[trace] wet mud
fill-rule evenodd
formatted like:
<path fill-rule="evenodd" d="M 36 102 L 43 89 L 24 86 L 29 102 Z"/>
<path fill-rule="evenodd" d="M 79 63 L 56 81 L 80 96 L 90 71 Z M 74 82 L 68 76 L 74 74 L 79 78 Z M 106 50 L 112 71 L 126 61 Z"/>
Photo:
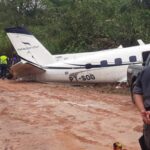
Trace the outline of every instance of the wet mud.
<path fill-rule="evenodd" d="M 112 144 L 117 141 L 118 141 L 125 145 L 128 150 L 140 150 L 138 140 L 142 133 L 142 121 L 136 108 L 132 103 L 129 95 L 114 94 L 105 92 L 102 92 L 101 88 L 90 86 L 73 86 L 69 84 L 61 83 L 49 83 L 49 84 L 25 82 L 19 82 L 4 80 L 0 80 L 0 150 L 112 150 Z"/>

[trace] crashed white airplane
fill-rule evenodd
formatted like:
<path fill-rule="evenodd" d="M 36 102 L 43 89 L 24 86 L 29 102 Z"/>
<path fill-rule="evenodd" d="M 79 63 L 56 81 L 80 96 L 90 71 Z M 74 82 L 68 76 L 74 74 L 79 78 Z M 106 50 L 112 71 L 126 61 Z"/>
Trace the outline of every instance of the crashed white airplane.
<path fill-rule="evenodd" d="M 138 41 L 140 45 L 126 48 L 124 48 L 121 46 L 115 49 L 111 49 L 102 51 L 83 53 L 72 54 L 58 55 L 52 55 L 32 34 L 22 27 L 17 27 L 13 28 L 9 28 L 5 29 L 10 40 L 16 51 L 21 59 L 21 61 L 11 67 L 11 72 L 16 80 L 20 78 L 23 80 L 46 81 L 44 82 L 52 81 L 85 82 L 91 83 L 102 82 L 126 82 L 127 78 L 127 68 L 129 64 L 142 64 L 142 51 L 150 51 L 150 44 L 145 44 L 140 40 Z"/>

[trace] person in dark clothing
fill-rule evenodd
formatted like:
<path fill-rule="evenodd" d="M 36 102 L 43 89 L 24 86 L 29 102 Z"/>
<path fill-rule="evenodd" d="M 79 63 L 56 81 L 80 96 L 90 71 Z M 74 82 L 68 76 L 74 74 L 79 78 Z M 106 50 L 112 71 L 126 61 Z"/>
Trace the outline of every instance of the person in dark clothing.
<path fill-rule="evenodd" d="M 135 102 L 135 103 L 141 114 L 142 119 L 144 123 L 143 136 L 143 141 L 140 143 L 143 143 L 143 146 L 141 148 L 145 150 L 150 150 L 150 67 L 148 67 L 144 69 L 143 70 L 138 77 L 135 83 L 135 85 L 133 89 L 134 96 Z M 143 148 L 144 146 L 147 148 Z"/>
<path fill-rule="evenodd" d="M 8 57 L 6 55 L 2 55 L 1 57 L 0 55 L 0 65 L 1 71 L 1 75 L 0 75 L 2 79 L 6 78 L 7 71 L 8 65 Z"/>

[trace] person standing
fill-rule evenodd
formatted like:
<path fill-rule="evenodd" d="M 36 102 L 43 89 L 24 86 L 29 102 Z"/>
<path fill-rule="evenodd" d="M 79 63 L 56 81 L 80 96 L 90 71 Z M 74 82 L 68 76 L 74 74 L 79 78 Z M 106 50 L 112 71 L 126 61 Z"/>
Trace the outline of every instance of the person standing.
<path fill-rule="evenodd" d="M 7 71 L 8 65 L 8 57 L 5 55 L 1 55 L 0 58 L 0 63 L 1 73 L 1 77 L 2 79 L 6 78 Z"/>
<path fill-rule="evenodd" d="M 135 83 L 135 85 L 133 89 L 133 93 L 135 101 L 135 103 L 140 112 L 143 122 L 144 122 L 143 135 L 140 139 L 140 143 L 142 150 L 150 150 L 150 67 L 148 67 L 144 69 L 143 70 L 138 77 Z"/>

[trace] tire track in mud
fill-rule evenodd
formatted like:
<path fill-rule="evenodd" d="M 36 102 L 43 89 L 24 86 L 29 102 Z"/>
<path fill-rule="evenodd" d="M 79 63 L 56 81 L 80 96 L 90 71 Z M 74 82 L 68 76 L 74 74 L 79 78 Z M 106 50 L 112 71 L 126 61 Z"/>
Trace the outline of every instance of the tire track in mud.
<path fill-rule="evenodd" d="M 112 149 L 112 142 L 119 141 L 125 144 L 129 148 L 139 150 L 137 140 L 140 134 L 141 122 L 138 113 L 130 101 L 130 97 L 122 95 L 101 93 L 97 89 L 89 87 L 72 87 L 64 84 L 60 84 L 51 83 L 50 85 L 37 83 L 9 83 L 9 81 L 0 81 L 1 85 L 0 86 L 1 95 L 0 100 L 0 114 L 1 118 L 0 123 L 0 149 L 8 148 L 12 148 L 16 150 L 26 150 L 24 149 L 33 150 L 41 150 L 42 148 L 46 150 L 89 150 L 93 149 L 96 150 L 103 149 L 108 150 Z M 50 148 L 48 147 L 54 145 Z"/>

